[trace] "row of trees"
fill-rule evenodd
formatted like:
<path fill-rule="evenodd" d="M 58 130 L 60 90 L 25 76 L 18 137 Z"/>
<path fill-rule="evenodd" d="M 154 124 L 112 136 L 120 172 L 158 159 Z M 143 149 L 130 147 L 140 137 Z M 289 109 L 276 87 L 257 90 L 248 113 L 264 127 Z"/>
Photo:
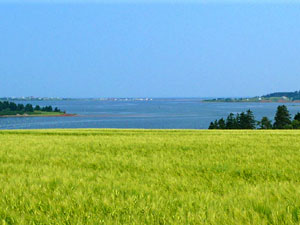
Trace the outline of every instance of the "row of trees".
<path fill-rule="evenodd" d="M 296 100 L 300 100 L 300 91 L 297 91 L 293 92 L 277 92 L 270 94 L 262 96 L 264 98 L 269 98 L 276 97 L 274 98 L 278 97 L 282 98 L 283 96 L 288 98 L 294 101 Z"/>
<path fill-rule="evenodd" d="M 32 104 L 25 104 L 27 105 L 21 104 L 17 104 L 13 102 L 5 101 L 0 101 L 0 112 L 3 111 L 23 112 L 32 112 L 36 111 L 53 112 L 61 112 L 61 110 L 56 107 L 53 110 L 52 106 L 49 106 L 41 107 L 38 105 L 37 104 L 34 108 Z"/>
<path fill-rule="evenodd" d="M 268 117 L 263 117 L 260 121 L 256 121 L 253 113 L 250 109 L 246 112 L 243 112 L 235 115 L 231 112 L 225 121 L 223 118 L 210 123 L 209 129 L 266 129 L 300 129 L 300 113 L 297 113 L 292 121 L 291 116 L 286 106 L 282 105 L 283 106 L 278 106 L 276 114 L 274 120 L 274 124 Z"/>

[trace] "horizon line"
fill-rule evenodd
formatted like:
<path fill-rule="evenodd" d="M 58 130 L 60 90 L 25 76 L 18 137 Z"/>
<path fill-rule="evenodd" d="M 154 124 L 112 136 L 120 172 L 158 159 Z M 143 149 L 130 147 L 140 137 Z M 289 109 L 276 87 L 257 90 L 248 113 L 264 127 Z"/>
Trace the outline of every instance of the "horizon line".
<path fill-rule="evenodd" d="M 284 4 L 282 5 L 289 4 L 300 4 L 300 0 L 244 0 L 109 0 L 55 0 L 0 0 L 0 4 L 6 3 L 19 4 L 61 4 L 71 3 L 80 4 L 157 4 L 161 3 L 166 4 L 260 4 Z"/>
<path fill-rule="evenodd" d="M 4 96 L 0 97 L 0 101 L 6 99 L 11 99 L 20 100 L 18 99 L 25 100 L 35 100 L 42 99 L 40 100 L 62 99 L 60 100 L 69 99 L 149 99 L 147 100 L 154 99 L 204 99 L 211 98 L 215 99 L 222 98 L 247 98 L 258 97 L 262 97 L 263 95 L 259 96 L 208 96 L 204 97 L 196 96 L 192 96 L 186 97 L 186 96 L 160 97 L 30 97 L 32 96 L 24 97 L 18 97 Z"/>

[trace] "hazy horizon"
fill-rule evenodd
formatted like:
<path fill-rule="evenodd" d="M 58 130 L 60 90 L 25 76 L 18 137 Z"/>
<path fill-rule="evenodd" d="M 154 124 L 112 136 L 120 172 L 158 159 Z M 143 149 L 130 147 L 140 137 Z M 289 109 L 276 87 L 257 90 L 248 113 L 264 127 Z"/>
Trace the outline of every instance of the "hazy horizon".
<path fill-rule="evenodd" d="M 178 99 L 204 99 L 223 98 L 243 98 L 260 97 L 264 95 L 256 95 L 254 96 L 183 96 L 185 97 L 179 96 L 160 97 L 144 96 L 124 96 L 122 97 L 116 96 L 100 97 L 102 96 L 90 97 L 78 97 L 74 96 L 69 97 L 59 96 L 0 96 L 0 100 L 2 98 L 47 98 L 52 99 L 50 98 L 56 99 L 54 98 L 69 99 L 114 99 L 112 98 L 121 99 L 127 99 L 125 98 L 132 99 L 140 99 L 138 98 L 147 99 L 145 98 L 152 99 Z M 268 94 L 272 94 L 270 93 L 266 93 L 266 95 Z"/>

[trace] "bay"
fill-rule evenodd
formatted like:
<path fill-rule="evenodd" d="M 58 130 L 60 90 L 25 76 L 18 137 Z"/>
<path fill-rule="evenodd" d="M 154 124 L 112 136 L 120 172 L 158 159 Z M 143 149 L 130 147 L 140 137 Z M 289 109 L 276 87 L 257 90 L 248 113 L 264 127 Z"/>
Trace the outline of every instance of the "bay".
<path fill-rule="evenodd" d="M 34 105 L 39 104 L 40 106 L 51 105 L 66 111 L 68 113 L 74 113 L 78 116 L 70 117 L 28 117 L 0 118 L 0 129 L 37 129 L 60 128 L 133 128 L 156 129 L 207 129 L 210 122 L 222 117 L 226 118 L 229 113 L 239 113 L 251 109 L 254 113 L 256 119 L 261 119 L 262 116 L 267 116 L 273 120 L 278 105 L 282 105 L 284 103 L 212 103 L 202 102 L 201 99 L 154 99 L 151 101 L 107 101 L 85 100 L 39 101 L 17 101 L 15 102 L 25 104 L 29 103 Z M 300 111 L 300 103 L 285 103 L 292 115 Z"/>

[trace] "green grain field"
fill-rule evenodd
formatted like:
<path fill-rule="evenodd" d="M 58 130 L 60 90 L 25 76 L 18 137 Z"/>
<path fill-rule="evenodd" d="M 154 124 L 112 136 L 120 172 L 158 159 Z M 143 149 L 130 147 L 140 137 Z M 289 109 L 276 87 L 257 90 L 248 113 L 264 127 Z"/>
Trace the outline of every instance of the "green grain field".
<path fill-rule="evenodd" d="M 38 130 L 0 131 L 0 224 L 209 224 L 300 224 L 300 131 L 231 131 L 207 130 L 203 131 L 187 130 L 108 130 L 100 129 L 80 130 Z"/>

